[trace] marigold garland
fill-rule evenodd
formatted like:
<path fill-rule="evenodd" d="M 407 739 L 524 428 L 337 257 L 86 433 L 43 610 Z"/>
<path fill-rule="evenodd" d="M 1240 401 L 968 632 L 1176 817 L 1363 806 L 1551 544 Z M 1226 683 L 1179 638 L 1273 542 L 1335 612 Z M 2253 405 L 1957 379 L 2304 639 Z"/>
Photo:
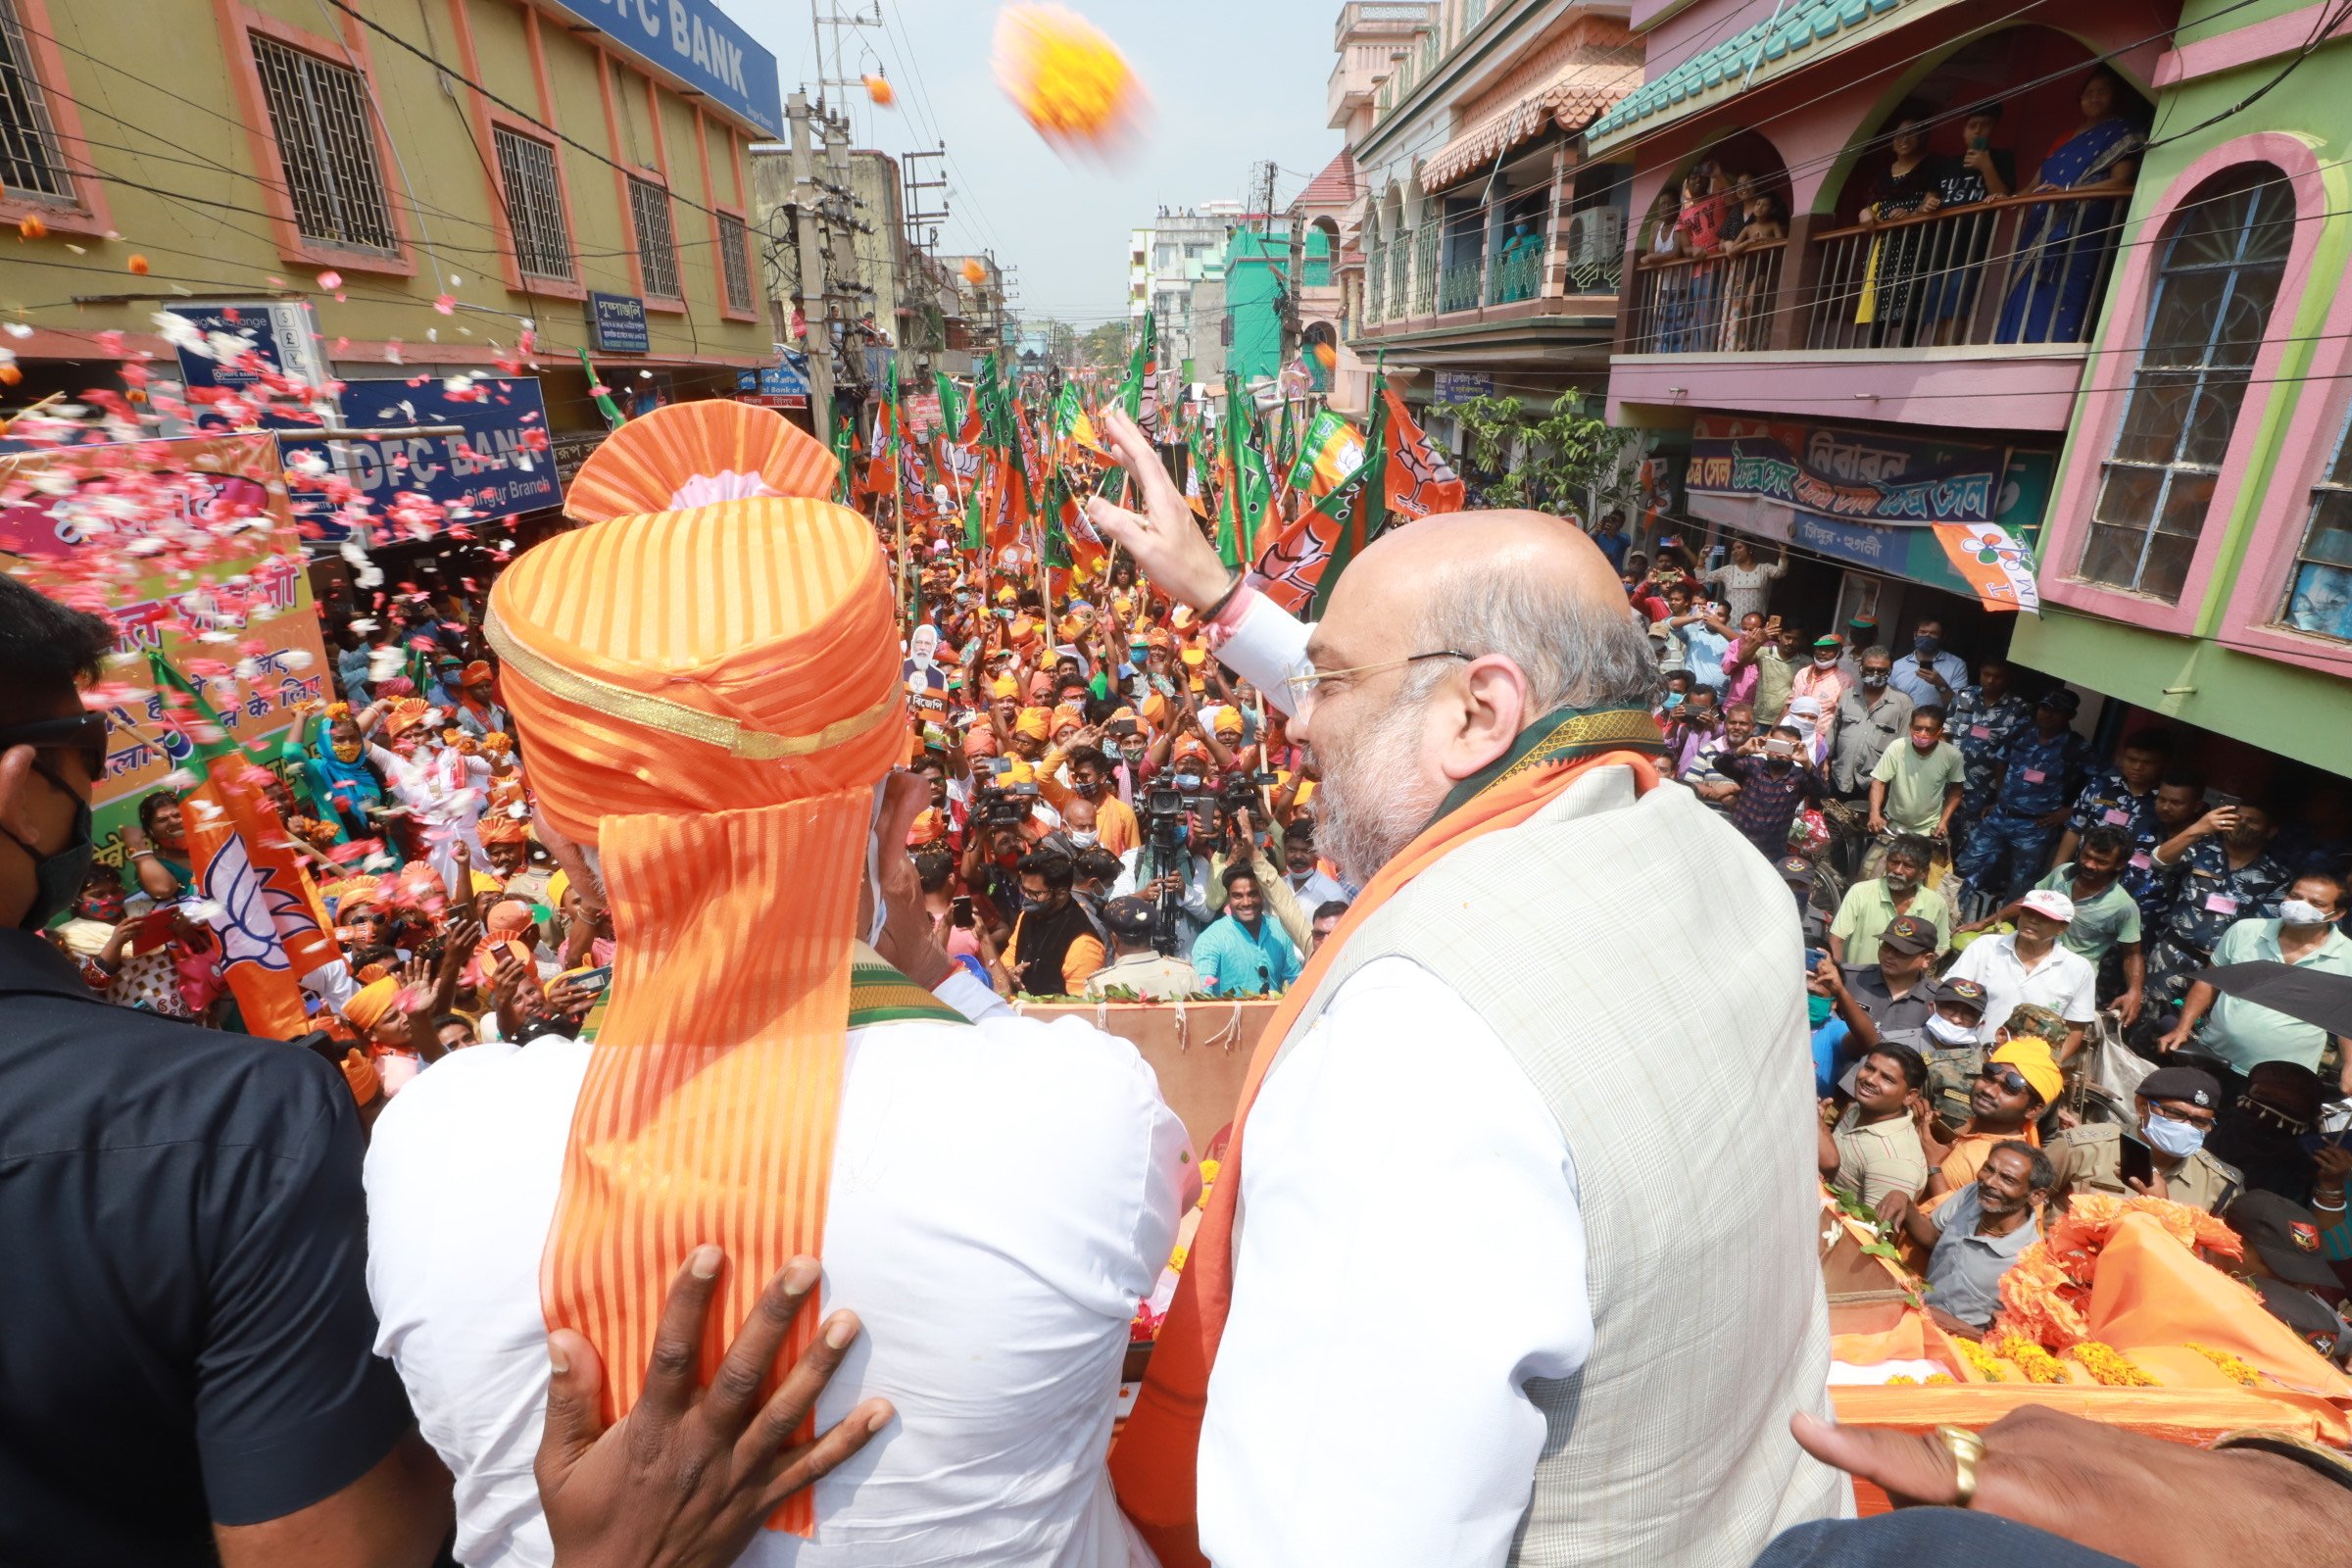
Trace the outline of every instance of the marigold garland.
<path fill-rule="evenodd" d="M 1930 1374 L 1923 1381 L 1923 1386 L 1956 1386 L 1958 1380 L 1948 1374 L 1943 1373 Z"/>
<path fill-rule="evenodd" d="M 1995 1383 L 2009 1381 L 2000 1366 L 1998 1357 L 1975 1341 L 1955 1338 L 1953 1342 L 1974 1372 L 1984 1381 Z"/>
<path fill-rule="evenodd" d="M 1919 1379 L 1903 1374 L 1894 1374 L 1887 1377 L 1885 1381 L 1885 1386 L 1918 1386 Z"/>
<path fill-rule="evenodd" d="M 2100 1385 L 2115 1387 L 2158 1387 L 2159 1382 L 2111 1346 L 2095 1341 L 2082 1341 L 2064 1351 L 2065 1358 L 2076 1361 L 2087 1369 Z"/>
<path fill-rule="evenodd" d="M 2251 1388 L 2260 1386 L 2261 1375 L 2255 1367 L 2241 1359 L 2225 1351 L 2197 1343 L 2185 1343 L 2184 1348 L 2208 1359 L 2226 1375 L 2242 1386 Z"/>
<path fill-rule="evenodd" d="M 2017 1365 L 2029 1381 L 2038 1384 L 2055 1384 L 2069 1381 L 2061 1363 L 2042 1347 L 2019 1333 L 2010 1333 L 2000 1340 L 1995 1348 L 1998 1354 Z"/>
<path fill-rule="evenodd" d="M 2099 1254 L 2127 1214 L 2145 1213 L 2184 1246 L 2235 1258 L 2242 1255 L 2242 1245 L 2235 1233 L 2212 1215 L 2184 1204 L 2135 1195 L 2127 1197 L 2098 1193 L 2077 1193 L 2067 1211 L 2048 1219 L 2041 1239 L 2024 1250 L 2000 1281 L 2000 1330 L 2037 1344 L 2062 1349 L 2088 1338 L 2087 1303 Z"/>

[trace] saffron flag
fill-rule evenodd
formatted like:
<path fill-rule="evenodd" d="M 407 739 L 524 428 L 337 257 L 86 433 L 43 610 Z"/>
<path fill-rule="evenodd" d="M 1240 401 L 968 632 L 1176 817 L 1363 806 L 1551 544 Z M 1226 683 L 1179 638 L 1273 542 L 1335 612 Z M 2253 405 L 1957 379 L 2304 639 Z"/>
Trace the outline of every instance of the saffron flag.
<path fill-rule="evenodd" d="M 1288 478 L 1289 487 L 1305 495 L 1312 501 L 1319 501 L 1357 469 L 1364 460 L 1365 442 L 1344 416 L 1325 409 L 1313 417 L 1301 438 L 1299 453 Z"/>
<path fill-rule="evenodd" d="M 1296 616 L 1319 620 L 1328 605 L 1330 595 L 1346 565 L 1380 532 L 1386 521 L 1385 487 L 1374 477 L 1382 473 L 1385 405 L 1376 401 L 1363 461 L 1294 522 L 1280 528 L 1251 567 L 1250 583 Z"/>
<path fill-rule="evenodd" d="M 295 855 L 290 833 L 264 790 L 268 775 L 229 737 L 220 717 L 197 690 L 156 651 L 149 660 L 160 690 L 180 693 L 182 702 L 166 701 L 175 713 L 174 727 L 192 748 L 180 764 L 198 779 L 182 803 L 195 906 L 220 937 L 223 971 L 247 1029 L 259 1038 L 295 1039 L 309 1030 L 308 1013 L 298 978 L 341 956 L 315 887 Z"/>
<path fill-rule="evenodd" d="M 1466 486 L 1441 452 L 1430 443 L 1393 388 L 1384 383 L 1380 392 L 1387 420 L 1386 506 L 1389 518 L 1399 523 L 1434 514 L 1461 511 L 1466 501 Z"/>

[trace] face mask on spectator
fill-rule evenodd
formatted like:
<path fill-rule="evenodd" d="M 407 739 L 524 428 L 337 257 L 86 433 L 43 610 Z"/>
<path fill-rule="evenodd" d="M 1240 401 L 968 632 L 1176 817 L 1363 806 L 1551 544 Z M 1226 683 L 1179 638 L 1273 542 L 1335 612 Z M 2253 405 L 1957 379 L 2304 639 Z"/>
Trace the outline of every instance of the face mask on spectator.
<path fill-rule="evenodd" d="M 1861 676 L 1861 684 L 1868 689 L 1876 690 L 1885 688 L 1889 683 L 1889 675 L 1887 671 L 1871 669 L 1865 669 Z"/>
<path fill-rule="evenodd" d="M 1200 787 L 1201 779 L 1198 773 L 1181 773 L 1175 774 L 1175 783 L 1178 789 L 1187 792 L 1197 791 Z"/>
<path fill-rule="evenodd" d="M 1099 833 L 1094 830 L 1071 830 L 1069 836 L 1073 842 L 1081 848 L 1094 847 L 1099 841 Z"/>
<path fill-rule="evenodd" d="M 1937 1013 L 1930 1016 L 1925 1025 L 1927 1032 L 1939 1043 L 1955 1047 L 1976 1043 L 1978 1030 L 1968 1025 L 1957 1023 Z"/>
<path fill-rule="evenodd" d="M 1923 661 L 1932 659 L 1939 652 L 1940 644 L 1937 637 L 1922 635 L 1915 637 L 1913 647 L 1916 658 Z"/>
<path fill-rule="evenodd" d="M 2289 898 L 2279 905 L 2279 916 L 2284 925 L 2310 927 L 2330 924 L 2330 916 L 2320 906 L 2308 901 Z"/>
<path fill-rule="evenodd" d="M 1833 650 L 1819 650 L 1813 656 L 1814 663 L 1820 667 L 1828 667 L 1835 664 L 1838 661 L 1838 655 Z"/>
<path fill-rule="evenodd" d="M 2168 1116 L 2159 1110 L 2152 1109 L 2145 1119 L 2144 1129 L 2149 1142 L 2159 1151 L 2174 1158 L 2185 1158 L 2200 1150 L 2206 1138 L 2206 1129 Z"/>

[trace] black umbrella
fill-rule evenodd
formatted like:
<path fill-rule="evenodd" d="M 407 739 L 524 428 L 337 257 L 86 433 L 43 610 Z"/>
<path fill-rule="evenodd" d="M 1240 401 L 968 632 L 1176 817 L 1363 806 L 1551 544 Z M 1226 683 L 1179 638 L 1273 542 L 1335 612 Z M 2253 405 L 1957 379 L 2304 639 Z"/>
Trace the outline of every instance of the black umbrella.
<path fill-rule="evenodd" d="M 2352 978 L 2277 961 L 2256 960 L 2208 969 L 2191 977 L 2244 1002 L 2268 1007 L 2339 1036 L 2352 1036 Z"/>

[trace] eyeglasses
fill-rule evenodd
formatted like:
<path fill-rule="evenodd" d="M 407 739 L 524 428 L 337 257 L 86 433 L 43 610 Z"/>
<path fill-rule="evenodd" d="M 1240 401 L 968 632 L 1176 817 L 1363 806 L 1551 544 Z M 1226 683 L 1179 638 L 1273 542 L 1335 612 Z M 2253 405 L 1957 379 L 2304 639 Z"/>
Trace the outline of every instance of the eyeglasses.
<path fill-rule="evenodd" d="M 2026 1092 L 2030 1086 L 2027 1080 L 2015 1068 L 2004 1066 L 1999 1067 L 1987 1066 L 1979 1071 L 1979 1079 L 1991 1082 L 2007 1093 L 2017 1094 Z"/>
<path fill-rule="evenodd" d="M 80 751 L 88 777 L 94 782 L 104 777 L 108 721 L 105 712 L 91 711 L 75 715 L 0 728 L 0 752 L 19 745 Z"/>
<path fill-rule="evenodd" d="M 1318 671 L 1310 659 L 1302 658 L 1288 668 L 1283 681 L 1295 708 L 1301 710 L 1310 704 L 1320 683 L 1339 676 L 1378 672 L 1435 659 L 1468 660 L 1475 657 L 1456 650 L 1435 650 L 1385 662 L 1325 671 Z"/>

